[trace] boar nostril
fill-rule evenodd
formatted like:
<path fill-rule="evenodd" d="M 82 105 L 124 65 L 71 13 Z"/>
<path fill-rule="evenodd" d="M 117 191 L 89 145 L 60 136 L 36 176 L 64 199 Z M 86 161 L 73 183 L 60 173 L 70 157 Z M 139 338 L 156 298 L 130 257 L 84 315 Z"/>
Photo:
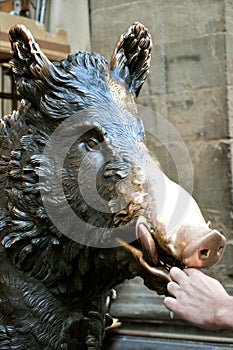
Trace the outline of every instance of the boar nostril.
<path fill-rule="evenodd" d="M 225 246 L 220 246 L 217 253 L 220 255 L 223 253 L 224 247 Z"/>
<path fill-rule="evenodd" d="M 208 257 L 208 256 L 210 252 L 211 251 L 207 249 L 204 249 L 200 250 L 200 252 L 201 257 L 205 258 L 203 257 Z"/>

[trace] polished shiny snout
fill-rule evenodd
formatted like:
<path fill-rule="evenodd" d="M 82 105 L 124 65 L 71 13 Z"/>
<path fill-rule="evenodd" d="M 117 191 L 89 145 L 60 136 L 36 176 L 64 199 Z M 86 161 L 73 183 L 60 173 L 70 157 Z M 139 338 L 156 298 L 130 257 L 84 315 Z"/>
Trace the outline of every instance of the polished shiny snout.
<path fill-rule="evenodd" d="M 213 230 L 200 239 L 196 241 L 191 241 L 185 248 L 183 252 L 183 263 L 188 267 L 207 268 L 218 262 L 222 255 L 224 251 L 226 244 L 226 239 L 221 233 L 216 230 Z"/>

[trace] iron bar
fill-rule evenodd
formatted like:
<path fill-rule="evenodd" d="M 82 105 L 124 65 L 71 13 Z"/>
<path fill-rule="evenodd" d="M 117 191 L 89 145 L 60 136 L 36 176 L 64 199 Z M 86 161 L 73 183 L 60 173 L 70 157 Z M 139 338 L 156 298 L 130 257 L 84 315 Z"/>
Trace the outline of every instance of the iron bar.
<path fill-rule="evenodd" d="M 129 330 L 119 329 L 115 329 L 111 331 L 111 333 L 116 334 L 127 336 L 140 336 L 142 337 L 161 338 L 181 340 L 198 341 L 207 342 L 224 343 L 224 344 L 228 343 L 232 344 L 233 342 L 233 337 L 224 337 L 207 335 L 185 334 L 181 334 L 162 332 L 151 331 L 135 330 L 127 329 Z"/>
<path fill-rule="evenodd" d="M 46 2 L 46 0 L 42 0 L 40 12 L 40 23 L 44 23 L 45 19 Z"/>
<path fill-rule="evenodd" d="M 41 2 L 41 0 L 36 0 L 36 4 L 35 19 L 37 21 L 39 21 L 40 17 Z"/>

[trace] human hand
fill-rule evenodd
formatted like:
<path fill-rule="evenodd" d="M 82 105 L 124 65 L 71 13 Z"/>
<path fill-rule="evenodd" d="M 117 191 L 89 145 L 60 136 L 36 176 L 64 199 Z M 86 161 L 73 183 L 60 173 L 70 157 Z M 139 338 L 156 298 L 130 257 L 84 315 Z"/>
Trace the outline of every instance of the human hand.
<path fill-rule="evenodd" d="M 223 328 L 228 328 L 233 329 L 233 322 L 232 318 L 233 306 L 233 297 L 229 296 L 219 281 L 206 275 L 199 270 L 193 268 L 189 268 L 182 271 L 179 268 L 175 267 L 170 270 L 170 275 L 173 281 L 169 282 L 167 286 L 168 291 L 171 296 L 165 297 L 164 303 L 167 308 L 184 319 L 196 326 L 204 329 L 215 330 Z"/>

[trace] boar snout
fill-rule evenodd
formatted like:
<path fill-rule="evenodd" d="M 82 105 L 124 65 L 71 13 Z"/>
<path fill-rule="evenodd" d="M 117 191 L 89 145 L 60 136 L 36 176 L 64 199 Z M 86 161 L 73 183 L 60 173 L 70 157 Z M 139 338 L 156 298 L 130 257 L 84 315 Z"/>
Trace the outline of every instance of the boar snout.
<path fill-rule="evenodd" d="M 194 242 L 190 242 L 185 248 L 183 252 L 183 260 L 184 264 L 188 267 L 207 268 L 215 264 L 221 257 L 223 253 L 226 243 L 226 239 L 221 233 L 216 230 L 212 230 L 212 231 L 202 238 Z"/>

